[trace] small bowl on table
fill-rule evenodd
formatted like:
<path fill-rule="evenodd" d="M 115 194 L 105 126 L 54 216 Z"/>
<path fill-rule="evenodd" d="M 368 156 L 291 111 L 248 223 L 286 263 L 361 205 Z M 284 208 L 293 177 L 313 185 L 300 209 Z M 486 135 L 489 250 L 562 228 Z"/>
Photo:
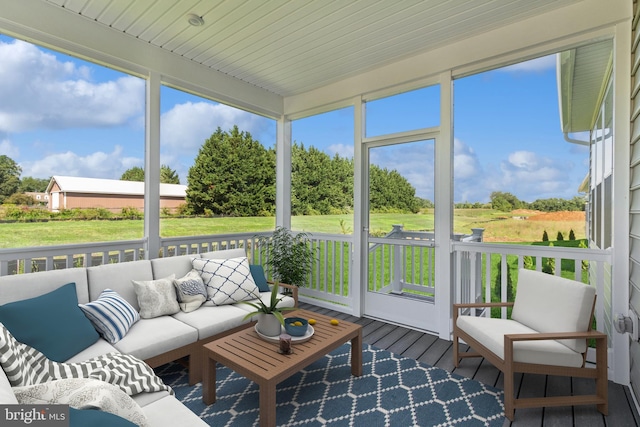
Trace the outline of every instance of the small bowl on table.
<path fill-rule="evenodd" d="M 308 323 L 307 319 L 302 318 L 298 317 L 290 317 L 285 319 L 285 329 L 287 333 L 292 336 L 297 336 L 295 337 L 303 336 L 307 333 Z"/>

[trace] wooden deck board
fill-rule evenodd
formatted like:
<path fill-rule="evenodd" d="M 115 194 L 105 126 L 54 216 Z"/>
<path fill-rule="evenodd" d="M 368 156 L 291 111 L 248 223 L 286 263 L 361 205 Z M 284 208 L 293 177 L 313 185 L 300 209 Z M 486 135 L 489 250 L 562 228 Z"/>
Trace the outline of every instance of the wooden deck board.
<path fill-rule="evenodd" d="M 435 336 L 410 329 L 367 318 L 361 318 L 300 302 L 300 307 L 336 318 L 360 324 L 363 328 L 363 342 L 392 352 L 484 383 L 499 388 L 503 388 L 503 374 L 482 358 L 468 358 L 463 360 L 458 369 L 454 369 L 452 357 L 452 342 L 440 339 Z M 514 422 L 505 421 L 504 427 L 523 427 L 534 426 L 552 427 L 577 426 L 584 427 L 625 426 L 640 426 L 640 418 L 629 388 L 609 381 L 609 415 L 605 417 L 596 410 L 595 406 L 577 406 L 573 407 L 516 409 Z M 577 393 L 587 393 L 593 386 L 593 381 L 577 378 L 572 379 L 554 378 L 531 374 L 517 374 L 515 387 L 521 397 L 559 394 L 571 389 Z"/>

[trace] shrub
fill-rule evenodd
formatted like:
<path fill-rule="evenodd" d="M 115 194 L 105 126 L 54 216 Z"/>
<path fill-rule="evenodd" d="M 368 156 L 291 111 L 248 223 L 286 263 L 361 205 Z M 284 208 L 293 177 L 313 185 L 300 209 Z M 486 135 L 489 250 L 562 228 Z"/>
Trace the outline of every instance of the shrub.
<path fill-rule="evenodd" d="M 542 238 L 542 241 L 549 241 L 548 235 L 546 230 L 544 230 Z"/>
<path fill-rule="evenodd" d="M 534 264 L 533 259 L 532 257 L 527 255 L 528 256 L 523 256 L 523 267 L 526 269 L 532 270 L 534 268 Z"/>
<path fill-rule="evenodd" d="M 564 239 L 563 235 L 561 231 L 558 231 L 556 240 L 559 241 L 563 241 Z"/>
<path fill-rule="evenodd" d="M 554 275 L 555 273 L 555 258 L 551 257 L 549 258 L 543 258 L 543 262 L 542 271 L 548 274 L 550 274 Z M 549 247 L 554 247 L 553 243 L 549 243 Z"/>
<path fill-rule="evenodd" d="M 501 279 L 502 271 L 502 260 L 500 260 L 497 265 L 497 272 L 495 284 L 495 296 L 497 301 L 501 301 L 502 277 Z M 506 280 L 507 288 L 507 301 L 514 302 L 513 282 L 511 276 L 511 266 L 507 262 L 507 276 Z"/>
<path fill-rule="evenodd" d="M 181 216 L 188 215 L 189 215 L 188 205 L 185 203 L 181 203 L 176 209 L 176 214 Z"/>
<path fill-rule="evenodd" d="M 138 210 L 137 208 L 131 207 L 123 207 L 121 213 L 122 218 L 129 219 L 142 219 L 143 217 L 143 213 Z"/>
<path fill-rule="evenodd" d="M 570 229 L 569 236 L 569 240 L 576 240 L 575 234 L 573 230 L 574 229 Z"/>
<path fill-rule="evenodd" d="M 6 204 L 24 205 L 31 206 L 37 204 L 36 200 L 33 196 L 20 193 L 15 193 L 5 199 L 3 203 Z"/>

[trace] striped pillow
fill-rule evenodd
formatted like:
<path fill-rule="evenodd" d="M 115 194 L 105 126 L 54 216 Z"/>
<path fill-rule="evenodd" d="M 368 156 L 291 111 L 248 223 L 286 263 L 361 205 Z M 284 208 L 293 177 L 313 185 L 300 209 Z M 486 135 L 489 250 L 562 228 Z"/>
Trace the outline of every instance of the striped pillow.
<path fill-rule="evenodd" d="M 110 289 L 105 289 L 100 295 L 98 299 L 87 304 L 79 304 L 80 307 L 92 323 L 95 329 L 109 342 L 113 344 L 122 339 L 126 334 L 132 325 L 140 319 L 139 313 L 122 297 L 117 292 Z"/>

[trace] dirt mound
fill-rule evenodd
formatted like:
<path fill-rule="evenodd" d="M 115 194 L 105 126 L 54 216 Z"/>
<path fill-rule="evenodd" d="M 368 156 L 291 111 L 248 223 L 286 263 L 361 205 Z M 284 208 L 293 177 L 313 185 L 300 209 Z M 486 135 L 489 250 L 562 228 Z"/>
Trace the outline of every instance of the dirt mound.
<path fill-rule="evenodd" d="M 534 215 L 542 213 L 541 212 L 541 211 L 525 209 L 518 209 L 511 211 L 512 215 L 521 216 L 530 216 Z"/>
<path fill-rule="evenodd" d="M 585 211 L 561 211 L 559 212 L 538 213 L 528 217 L 527 220 L 534 221 L 585 221 Z"/>

